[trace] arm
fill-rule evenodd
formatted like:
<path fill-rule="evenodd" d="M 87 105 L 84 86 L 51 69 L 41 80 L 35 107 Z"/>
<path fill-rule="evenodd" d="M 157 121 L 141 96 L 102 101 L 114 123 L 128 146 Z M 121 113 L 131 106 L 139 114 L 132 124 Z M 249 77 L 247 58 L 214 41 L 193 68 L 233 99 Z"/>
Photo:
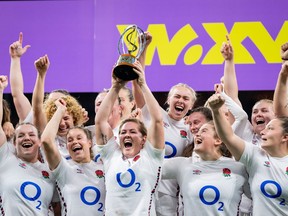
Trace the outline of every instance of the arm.
<path fill-rule="evenodd" d="M 43 131 L 47 122 L 45 114 L 43 109 L 44 93 L 45 77 L 50 64 L 49 60 L 47 55 L 44 56 L 36 60 L 34 64 L 37 71 L 37 76 L 33 92 L 32 98 L 33 118 L 34 124 L 40 131 L 41 132 Z"/>
<path fill-rule="evenodd" d="M 245 141 L 240 138 L 234 134 L 232 128 L 229 123 L 226 119 L 224 114 L 220 109 L 221 107 L 224 103 L 225 102 L 223 98 L 218 94 L 213 94 L 208 100 L 209 105 L 212 111 L 213 117 L 213 118 L 217 132 L 220 138 L 225 144 L 237 161 L 240 159 L 244 151 L 245 145 Z"/>
<path fill-rule="evenodd" d="M 26 52 L 30 45 L 26 45 L 25 47 L 22 47 L 23 37 L 22 31 L 19 35 L 19 40 L 11 44 L 9 48 L 10 58 L 11 56 L 10 73 L 10 80 L 11 92 L 13 99 L 16 111 L 19 118 L 19 121 L 22 122 L 26 117 L 30 111 L 31 109 L 31 105 L 28 99 L 24 94 L 24 87 L 22 73 L 21 68 L 21 64 L 20 60 L 22 55 Z"/>
<path fill-rule="evenodd" d="M 233 99 L 238 105 L 242 107 L 241 103 L 238 97 L 238 86 L 235 69 L 234 59 L 234 55 L 233 48 L 232 46 L 229 38 L 227 34 L 226 39 L 227 37 L 227 43 L 223 43 L 221 48 L 221 52 L 224 59 L 225 59 L 224 70 L 224 89 L 225 93 Z"/>
<path fill-rule="evenodd" d="M 125 86 L 126 82 L 123 81 L 113 76 L 112 79 L 112 85 L 108 93 L 105 97 L 100 106 L 97 112 L 95 119 L 95 136 L 97 145 L 104 145 L 113 137 L 114 137 L 112 128 L 111 127 L 108 121 L 114 104 L 117 99 L 118 99 L 118 95 L 121 88 Z"/>
<path fill-rule="evenodd" d="M 42 134 L 41 138 L 41 142 L 43 146 L 48 163 L 51 170 L 53 170 L 57 167 L 61 160 L 61 156 L 59 151 L 58 148 L 54 142 L 56 137 L 59 125 L 62 118 L 66 111 L 66 104 L 64 100 L 60 98 L 60 99 L 56 100 L 55 103 L 57 107 L 57 109 L 50 121 L 47 124 Z"/>
<path fill-rule="evenodd" d="M 151 124 L 148 130 L 148 139 L 153 146 L 155 148 L 160 149 L 164 149 L 165 144 L 164 143 L 164 131 L 162 115 L 161 109 L 157 101 L 150 90 L 146 83 L 144 70 L 143 70 L 141 65 L 139 61 L 134 63 L 135 67 L 134 70 L 138 75 L 137 84 L 142 91 L 144 99 L 151 117 Z"/>
<path fill-rule="evenodd" d="M 279 73 L 277 82 L 274 93 L 273 99 L 274 103 L 273 102 L 274 107 L 274 111 L 276 116 L 288 116 L 287 100 L 288 95 L 287 91 L 288 91 L 287 83 L 288 75 L 288 43 L 285 44 L 281 46 L 281 58 L 283 59 L 283 63 L 281 69 Z"/>
<path fill-rule="evenodd" d="M 132 83 L 132 89 L 135 100 L 136 106 L 141 109 L 145 105 L 145 101 L 144 97 L 142 93 L 142 91 L 137 84 L 137 80 L 133 80 Z M 145 70 L 145 62 L 147 49 L 152 40 L 152 36 L 149 32 L 145 32 L 146 42 L 145 46 L 143 51 L 139 57 L 139 61 L 142 66 L 143 70 Z"/>
<path fill-rule="evenodd" d="M 2 122 L 3 114 L 3 93 L 5 88 L 6 88 L 8 84 L 8 80 L 7 76 L 2 76 L 1 74 L 0 79 L 0 122 Z M 0 125 L 0 148 L 6 141 L 6 136 L 2 127 L 2 125 Z"/>

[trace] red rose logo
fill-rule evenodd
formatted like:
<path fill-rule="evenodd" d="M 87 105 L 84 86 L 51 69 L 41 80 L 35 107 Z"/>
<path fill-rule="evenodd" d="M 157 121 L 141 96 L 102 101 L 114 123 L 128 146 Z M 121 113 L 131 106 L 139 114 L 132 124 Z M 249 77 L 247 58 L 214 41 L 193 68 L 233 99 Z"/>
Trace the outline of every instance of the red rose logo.
<path fill-rule="evenodd" d="M 49 173 L 46 171 L 42 171 L 42 176 L 46 179 L 50 178 L 49 177 Z"/>
<path fill-rule="evenodd" d="M 187 132 L 185 130 L 181 130 L 180 132 L 180 136 L 183 138 L 187 138 Z"/>
<path fill-rule="evenodd" d="M 231 170 L 227 168 L 224 168 L 223 170 L 223 174 L 225 177 L 229 177 L 231 173 Z"/>
<path fill-rule="evenodd" d="M 96 170 L 95 173 L 98 178 L 100 178 L 104 177 L 104 174 L 102 170 Z"/>

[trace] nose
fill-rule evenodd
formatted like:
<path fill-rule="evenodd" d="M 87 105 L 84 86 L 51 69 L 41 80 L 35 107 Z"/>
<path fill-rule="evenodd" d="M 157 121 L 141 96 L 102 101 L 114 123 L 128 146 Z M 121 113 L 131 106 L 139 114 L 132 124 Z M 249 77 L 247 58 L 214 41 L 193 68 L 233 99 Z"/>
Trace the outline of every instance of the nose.
<path fill-rule="evenodd" d="M 24 140 L 30 140 L 30 138 L 29 134 L 25 134 L 24 136 Z"/>
<path fill-rule="evenodd" d="M 263 129 L 260 133 L 260 135 L 264 135 L 265 134 L 265 130 L 267 129 Z"/>
<path fill-rule="evenodd" d="M 62 118 L 59 125 L 62 126 L 60 125 L 65 125 L 65 120 L 63 119 Z"/>

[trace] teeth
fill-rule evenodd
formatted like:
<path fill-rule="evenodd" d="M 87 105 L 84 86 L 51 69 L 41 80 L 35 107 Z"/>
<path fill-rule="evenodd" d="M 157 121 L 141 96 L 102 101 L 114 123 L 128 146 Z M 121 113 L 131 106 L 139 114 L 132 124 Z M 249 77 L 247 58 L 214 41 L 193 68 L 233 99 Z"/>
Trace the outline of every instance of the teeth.
<path fill-rule="evenodd" d="M 263 120 L 256 120 L 256 124 L 259 125 L 260 124 L 264 124 L 266 122 Z"/>
<path fill-rule="evenodd" d="M 78 145 L 76 147 L 75 145 L 72 149 L 72 151 L 76 152 L 77 151 L 82 149 L 82 146 Z"/>
<path fill-rule="evenodd" d="M 33 145 L 30 143 L 24 143 L 23 142 L 22 147 L 27 148 L 31 147 Z"/>

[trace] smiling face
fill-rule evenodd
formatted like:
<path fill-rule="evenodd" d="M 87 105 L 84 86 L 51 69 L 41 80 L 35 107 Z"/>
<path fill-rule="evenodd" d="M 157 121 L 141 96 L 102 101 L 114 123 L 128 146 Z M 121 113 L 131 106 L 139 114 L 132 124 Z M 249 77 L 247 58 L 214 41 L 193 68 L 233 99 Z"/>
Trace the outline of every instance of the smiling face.
<path fill-rule="evenodd" d="M 199 130 L 202 125 L 207 122 L 206 117 L 200 112 L 194 112 L 192 113 L 188 116 L 186 124 L 187 123 L 189 125 L 191 133 L 195 136 Z"/>
<path fill-rule="evenodd" d="M 195 99 L 189 89 L 183 86 L 176 86 L 169 94 L 168 102 L 169 106 L 169 110 L 168 113 L 171 118 L 178 121 L 179 120 L 181 120 L 193 106 Z"/>
<path fill-rule="evenodd" d="M 72 115 L 71 115 L 66 111 L 60 122 L 58 130 L 57 135 L 62 136 L 62 137 L 67 135 L 67 134 L 70 129 L 70 128 L 74 127 L 74 124 Z"/>
<path fill-rule="evenodd" d="M 270 120 L 275 118 L 275 115 L 273 110 L 273 106 L 272 102 L 264 101 L 266 100 L 261 100 L 255 104 L 252 110 L 251 120 L 253 128 L 254 133 L 259 134 L 266 126 L 270 121 Z"/>
<path fill-rule="evenodd" d="M 204 123 L 201 127 L 196 135 L 194 139 L 194 150 L 201 158 L 205 160 L 209 158 L 209 159 L 213 158 L 217 159 L 222 156 L 221 155 L 219 148 L 222 143 L 222 141 L 217 136 L 213 124 L 209 123 Z"/>
<path fill-rule="evenodd" d="M 79 128 L 74 128 L 70 130 L 69 131 L 67 135 L 67 148 L 70 155 L 72 159 L 73 160 L 79 163 L 85 163 L 90 162 L 91 159 L 90 154 L 92 143 L 91 139 L 89 139 L 83 129 Z"/>
<path fill-rule="evenodd" d="M 14 142 L 17 156 L 24 161 L 35 163 L 38 159 L 38 156 L 39 148 L 41 144 L 37 129 L 32 125 L 28 124 L 23 124 L 19 126 L 18 126 L 15 131 L 15 138 Z"/>
<path fill-rule="evenodd" d="M 146 140 L 146 136 L 143 136 L 139 129 L 139 125 L 135 122 L 131 122 L 129 121 L 125 123 L 121 126 L 120 133 L 119 132 L 120 147 L 123 155 L 127 158 L 131 158 L 137 155 L 143 147 Z"/>

